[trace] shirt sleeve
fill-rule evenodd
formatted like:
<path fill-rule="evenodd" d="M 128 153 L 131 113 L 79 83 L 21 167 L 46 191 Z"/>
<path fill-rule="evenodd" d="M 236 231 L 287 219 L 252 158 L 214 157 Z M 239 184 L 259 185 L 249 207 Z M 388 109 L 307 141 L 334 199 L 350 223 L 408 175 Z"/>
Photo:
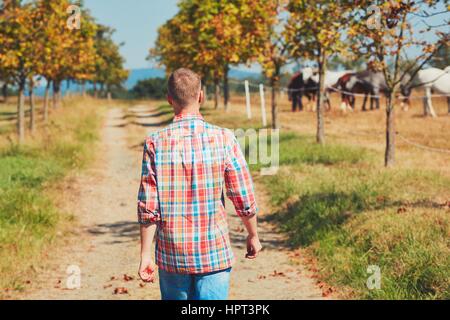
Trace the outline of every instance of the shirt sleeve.
<path fill-rule="evenodd" d="M 155 163 L 155 150 L 153 142 L 150 138 L 147 138 L 144 145 L 142 165 L 142 171 L 138 197 L 138 208 L 137 206 L 138 222 L 141 224 L 151 224 L 160 220 L 159 206 L 159 202 L 157 190 L 157 183 Z"/>
<path fill-rule="evenodd" d="M 225 168 L 225 179 L 226 193 L 228 197 L 234 205 L 237 215 L 241 217 L 246 216 L 250 217 L 256 214 L 258 210 L 256 202 L 253 184 L 250 172 L 247 163 L 237 140 L 233 134 Z"/>

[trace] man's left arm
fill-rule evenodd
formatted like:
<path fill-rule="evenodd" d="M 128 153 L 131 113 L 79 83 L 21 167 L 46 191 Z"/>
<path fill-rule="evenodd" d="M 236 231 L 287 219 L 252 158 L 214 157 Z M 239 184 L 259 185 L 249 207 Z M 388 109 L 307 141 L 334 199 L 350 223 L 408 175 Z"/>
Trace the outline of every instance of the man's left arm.
<path fill-rule="evenodd" d="M 152 243 L 157 227 L 157 223 L 160 219 L 159 206 L 159 202 L 157 190 L 156 170 L 155 161 L 155 150 L 153 142 L 150 138 L 147 138 L 144 145 L 141 181 L 138 196 L 138 206 L 137 210 L 138 216 L 138 222 L 140 223 L 141 245 L 141 261 L 139 269 L 139 275 L 141 279 L 147 282 L 153 282 L 154 278 L 155 265 L 151 257 Z"/>

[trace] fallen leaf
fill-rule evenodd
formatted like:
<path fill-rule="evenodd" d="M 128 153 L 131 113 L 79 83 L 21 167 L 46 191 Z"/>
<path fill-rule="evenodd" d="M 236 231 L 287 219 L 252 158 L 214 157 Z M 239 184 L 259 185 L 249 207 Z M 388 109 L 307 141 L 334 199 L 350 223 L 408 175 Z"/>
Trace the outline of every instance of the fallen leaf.
<path fill-rule="evenodd" d="M 271 275 L 271 276 L 276 277 L 281 276 L 279 277 L 283 277 L 286 275 L 282 272 L 277 272 L 275 269 L 274 271 Z"/>
<path fill-rule="evenodd" d="M 128 289 L 124 287 L 119 287 L 114 289 L 114 294 L 128 294 Z"/>
<path fill-rule="evenodd" d="M 113 286 L 111 285 L 113 284 L 107 284 L 109 285 L 104 285 L 103 289 L 104 288 L 105 289 Z"/>
<path fill-rule="evenodd" d="M 128 282 L 129 281 L 134 280 L 134 277 L 130 276 L 126 274 L 123 275 L 123 280 Z"/>
<path fill-rule="evenodd" d="M 139 285 L 142 289 L 143 288 L 145 287 L 145 283 L 141 283 L 143 282 L 139 283 Z"/>
<path fill-rule="evenodd" d="M 408 210 L 404 207 L 399 207 L 401 208 L 398 208 L 397 212 L 398 214 L 403 213 L 404 213 Z"/>
<path fill-rule="evenodd" d="M 333 290 L 330 286 L 327 290 L 323 291 L 322 296 L 325 297 L 329 297 L 333 292 Z"/>

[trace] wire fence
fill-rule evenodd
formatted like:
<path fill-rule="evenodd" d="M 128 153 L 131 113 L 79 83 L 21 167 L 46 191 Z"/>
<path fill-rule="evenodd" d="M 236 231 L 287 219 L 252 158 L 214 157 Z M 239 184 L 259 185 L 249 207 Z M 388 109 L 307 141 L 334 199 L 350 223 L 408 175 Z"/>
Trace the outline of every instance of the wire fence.
<path fill-rule="evenodd" d="M 246 113 L 248 119 L 252 119 L 253 115 L 252 112 L 251 101 L 257 100 L 260 105 L 262 125 L 267 127 L 266 102 L 265 94 L 273 88 L 271 86 L 262 84 L 254 84 L 247 80 L 241 81 L 230 79 L 230 82 L 236 85 L 241 85 L 244 87 L 245 97 Z M 450 149 L 431 147 L 411 140 L 404 136 L 398 132 L 396 132 L 396 136 L 403 142 L 414 147 L 419 148 L 426 151 L 450 154 Z M 288 94 L 291 92 L 297 92 L 301 91 L 306 92 L 317 91 L 317 88 L 308 88 L 296 90 L 293 90 L 286 87 L 279 87 L 278 89 L 280 94 Z M 347 133 L 354 135 L 362 135 L 378 137 L 378 138 L 386 134 L 385 133 L 375 132 L 370 133 L 366 132 L 355 132 L 354 131 Z M 364 97 L 367 95 L 349 92 L 335 88 L 330 88 L 333 92 L 360 97 Z M 450 95 L 438 95 L 434 94 L 429 97 L 433 98 L 450 97 Z M 419 99 L 430 98 L 426 96 L 415 96 L 410 99 Z M 381 98 L 379 96 L 372 96 L 371 97 Z"/>
<path fill-rule="evenodd" d="M 351 96 L 358 97 L 364 97 L 368 95 L 373 98 L 380 98 L 384 96 L 380 95 L 377 95 L 360 93 L 356 93 L 329 86 L 326 89 L 334 92 Z M 320 87 L 313 87 L 293 89 L 286 87 L 278 87 L 277 89 L 281 92 L 287 92 L 285 93 L 294 92 L 316 92 Z M 430 97 L 433 98 L 450 97 L 450 94 L 432 94 L 429 96 L 426 95 L 422 96 L 410 96 L 409 99 L 422 99 Z M 235 84 L 245 86 L 244 82 L 240 81 L 234 79 L 230 79 L 230 82 Z M 255 84 L 248 81 L 248 86 L 254 88 L 259 88 L 260 84 Z M 268 89 L 272 89 L 272 86 L 268 85 L 263 86 Z M 401 99 L 401 96 L 396 98 Z"/>

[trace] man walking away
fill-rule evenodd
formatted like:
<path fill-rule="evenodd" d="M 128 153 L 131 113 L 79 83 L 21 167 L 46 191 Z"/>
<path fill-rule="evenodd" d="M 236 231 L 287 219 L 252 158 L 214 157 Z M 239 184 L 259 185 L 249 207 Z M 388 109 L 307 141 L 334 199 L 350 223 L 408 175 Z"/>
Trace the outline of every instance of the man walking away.
<path fill-rule="evenodd" d="M 161 294 L 163 300 L 223 300 L 228 298 L 230 274 L 234 259 L 230 243 L 223 195 L 225 191 L 234 205 L 236 212 L 241 218 L 248 232 L 246 258 L 255 259 L 261 247 L 257 232 L 257 208 L 251 176 L 246 162 L 235 136 L 230 130 L 218 127 L 205 122 L 199 111 L 204 95 L 201 89 L 201 78 L 191 70 L 183 68 L 175 71 L 170 77 L 168 83 L 168 101 L 173 108 L 175 116 L 173 122 L 166 128 L 150 134 L 145 140 L 142 168 L 142 174 L 138 198 L 138 219 L 141 226 L 141 259 L 139 274 L 144 282 L 153 282 L 155 275 L 155 266 L 151 257 L 151 245 L 156 231 L 156 263 L 158 265 Z"/>

